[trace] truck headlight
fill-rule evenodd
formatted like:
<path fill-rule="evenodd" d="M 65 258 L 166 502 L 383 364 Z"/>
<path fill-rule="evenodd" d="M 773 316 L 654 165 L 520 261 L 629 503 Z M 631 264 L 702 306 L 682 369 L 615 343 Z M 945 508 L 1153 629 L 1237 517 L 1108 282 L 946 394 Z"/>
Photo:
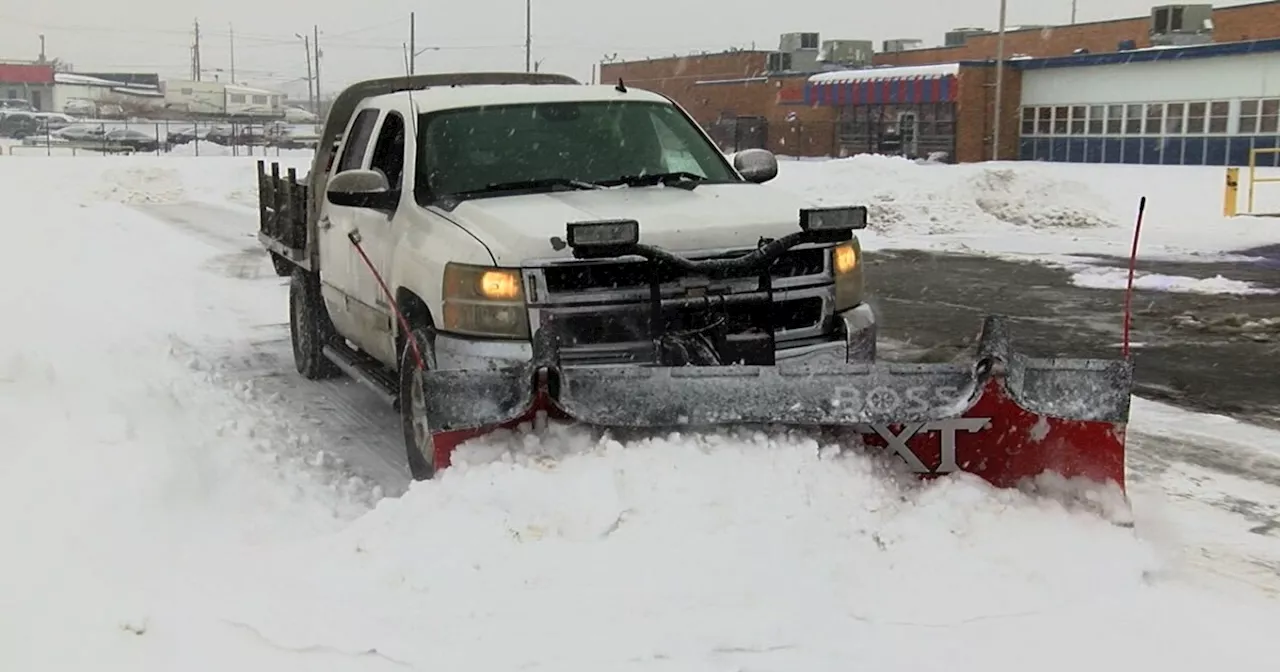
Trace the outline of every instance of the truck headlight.
<path fill-rule="evenodd" d="M 860 244 L 856 238 L 831 249 L 831 267 L 834 278 L 835 294 L 835 311 L 843 311 L 862 303 L 863 285 L 862 264 Z"/>
<path fill-rule="evenodd" d="M 520 271 L 516 269 L 450 263 L 445 266 L 443 289 L 443 330 L 456 333 L 486 337 L 519 339 L 529 337 L 529 326 Z"/>

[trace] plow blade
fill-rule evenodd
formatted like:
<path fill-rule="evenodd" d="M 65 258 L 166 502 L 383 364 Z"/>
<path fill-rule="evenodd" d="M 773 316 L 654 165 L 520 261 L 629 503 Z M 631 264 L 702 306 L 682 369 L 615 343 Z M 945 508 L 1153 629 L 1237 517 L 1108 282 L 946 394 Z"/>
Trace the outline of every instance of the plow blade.
<path fill-rule="evenodd" d="M 629 365 L 560 366 L 557 346 L 549 337 L 536 340 L 534 359 L 524 367 L 484 371 L 432 371 L 425 376 L 428 423 L 435 431 L 436 465 L 445 466 L 453 447 L 471 437 L 531 420 L 540 413 L 602 428 L 697 430 L 729 425 L 765 425 L 843 431 L 859 434 L 863 445 L 882 448 L 899 456 L 911 470 L 926 477 L 967 470 L 1001 487 L 1013 487 L 1021 480 L 1046 472 L 1124 485 L 1124 429 L 1128 417 L 1132 369 L 1128 360 L 1035 359 L 1011 351 L 1002 319 L 987 318 L 972 362 L 967 364 L 852 363 L 835 365 L 715 366 L 658 367 Z"/>

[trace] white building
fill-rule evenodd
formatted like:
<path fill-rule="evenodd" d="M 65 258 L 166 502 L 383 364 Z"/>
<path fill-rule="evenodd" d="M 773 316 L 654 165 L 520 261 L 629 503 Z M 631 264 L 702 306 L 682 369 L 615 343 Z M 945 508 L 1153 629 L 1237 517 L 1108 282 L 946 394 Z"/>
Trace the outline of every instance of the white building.
<path fill-rule="evenodd" d="M 1271 149 L 1280 145 L 1280 38 L 1255 41 L 1158 48 L 1016 61 L 1010 64 L 1021 72 L 1020 159 L 1075 162 L 1192 165 L 1248 165 L 1252 149 Z M 1258 154 L 1259 165 L 1276 166 L 1279 154 Z"/>
<path fill-rule="evenodd" d="M 91 116 L 100 114 L 118 107 L 118 112 L 109 115 L 121 114 L 131 109 L 156 107 L 160 106 L 163 96 L 157 88 L 144 85 L 132 84 L 128 85 L 115 81 L 70 73 L 55 73 L 52 95 L 53 100 L 52 111 L 65 112 L 69 114 Z"/>
<path fill-rule="evenodd" d="M 278 118 L 284 115 L 284 97 L 281 93 L 267 90 L 217 82 L 193 81 L 170 81 L 163 84 L 164 106 L 171 110 L 202 115 Z"/>

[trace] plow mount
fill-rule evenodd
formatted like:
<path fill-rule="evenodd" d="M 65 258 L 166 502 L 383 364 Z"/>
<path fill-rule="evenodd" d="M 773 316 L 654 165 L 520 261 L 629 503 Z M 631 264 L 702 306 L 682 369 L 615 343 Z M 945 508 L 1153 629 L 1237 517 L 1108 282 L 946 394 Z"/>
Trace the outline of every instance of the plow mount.
<path fill-rule="evenodd" d="M 511 368 L 425 371 L 422 376 L 426 419 L 433 435 L 435 468 L 447 467 L 453 449 L 470 438 L 545 418 L 566 420 L 606 430 L 695 431 L 727 426 L 782 427 L 857 435 L 857 444 L 893 453 L 922 478 L 962 471 L 973 473 L 999 487 L 1014 487 L 1045 472 L 1124 487 L 1124 436 L 1129 413 L 1132 367 L 1130 359 L 1068 359 L 1028 357 L 1012 349 L 1005 318 L 986 317 L 969 362 L 927 364 L 863 361 L 853 356 L 794 362 L 774 359 L 773 300 L 769 269 L 788 249 L 803 244 L 835 244 L 849 240 L 857 222 L 802 213 L 802 231 L 775 241 L 762 241 L 755 251 L 734 259 L 691 261 L 639 243 L 635 222 L 606 222 L 586 232 L 569 227 L 569 243 L 578 259 L 638 257 L 653 269 L 649 320 L 654 348 L 652 363 L 578 364 L 562 356 L 565 342 L 554 320 L 542 323 L 532 337 L 532 359 Z M 689 299 L 664 297 L 657 278 L 675 275 L 704 277 L 758 277 L 758 290 L 731 297 L 699 298 L 702 320 L 690 327 Z M 730 305 L 754 303 L 744 323 L 739 305 L 733 334 L 717 329 Z"/>

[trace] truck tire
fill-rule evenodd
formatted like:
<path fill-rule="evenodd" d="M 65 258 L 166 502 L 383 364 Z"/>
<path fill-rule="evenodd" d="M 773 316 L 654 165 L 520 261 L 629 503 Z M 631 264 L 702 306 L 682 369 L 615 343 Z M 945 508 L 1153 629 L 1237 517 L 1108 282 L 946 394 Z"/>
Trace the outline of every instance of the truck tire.
<path fill-rule="evenodd" d="M 436 470 L 434 445 L 431 439 L 431 432 L 426 419 L 421 374 L 410 340 L 406 338 L 400 352 L 398 371 L 399 385 L 399 406 L 406 449 L 407 460 L 412 477 L 419 481 L 433 479 Z M 430 341 L 429 329 L 417 327 L 410 334 L 425 359 L 431 361 L 427 355 Z"/>
<path fill-rule="evenodd" d="M 291 338 L 296 368 L 307 379 L 318 380 L 336 377 L 341 370 L 323 354 L 323 346 L 336 340 L 336 332 L 329 317 L 320 292 L 320 283 L 318 275 L 299 268 L 292 272 L 290 287 L 290 316 Z"/>

